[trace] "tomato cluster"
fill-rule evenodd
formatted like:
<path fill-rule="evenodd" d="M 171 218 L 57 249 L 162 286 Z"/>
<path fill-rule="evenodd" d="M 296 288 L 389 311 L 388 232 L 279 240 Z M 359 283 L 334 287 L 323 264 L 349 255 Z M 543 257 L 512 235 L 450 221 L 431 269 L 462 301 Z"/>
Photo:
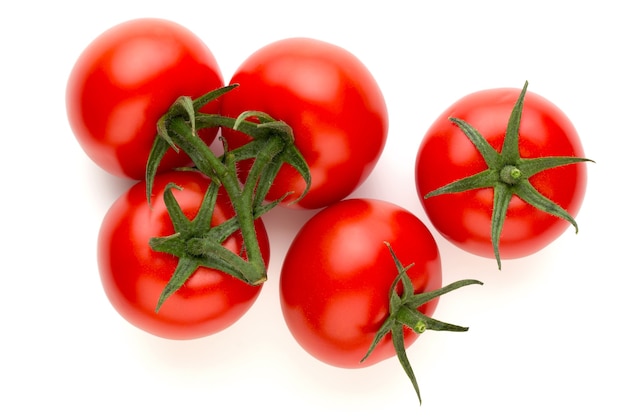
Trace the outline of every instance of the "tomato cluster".
<path fill-rule="evenodd" d="M 371 174 L 387 141 L 388 117 L 384 96 L 371 73 L 357 57 L 340 47 L 310 38 L 289 38 L 269 44 L 247 58 L 225 86 L 216 58 L 200 39 L 184 27 L 163 19 L 137 19 L 113 27 L 91 43 L 78 59 L 68 81 L 66 102 L 69 122 L 80 145 L 98 166 L 113 174 L 138 181 L 112 205 L 103 220 L 98 241 L 98 262 L 103 287 L 114 308 L 133 325 L 160 337 L 186 340 L 211 335 L 235 323 L 254 303 L 267 277 L 270 231 L 266 230 L 262 216 L 277 205 L 301 209 L 321 209 L 298 232 L 285 256 L 280 276 L 280 300 L 286 325 L 300 345 L 313 356 L 333 366 L 352 368 L 367 366 L 396 355 L 419 395 L 419 390 L 405 351 L 425 330 L 464 331 L 468 328 L 437 321 L 432 317 L 440 295 L 480 281 L 464 280 L 442 287 L 442 263 L 436 242 L 427 226 L 410 211 L 384 200 L 350 198 L 350 194 Z M 574 218 L 583 200 L 586 176 L 582 146 L 573 125 L 554 104 L 524 89 L 495 89 L 468 95 L 447 109 L 425 134 L 415 161 L 416 192 L 433 227 L 451 242 L 468 251 L 498 260 L 529 255 L 555 239 Z M 211 145 L 219 136 L 224 152 L 216 156 Z"/>

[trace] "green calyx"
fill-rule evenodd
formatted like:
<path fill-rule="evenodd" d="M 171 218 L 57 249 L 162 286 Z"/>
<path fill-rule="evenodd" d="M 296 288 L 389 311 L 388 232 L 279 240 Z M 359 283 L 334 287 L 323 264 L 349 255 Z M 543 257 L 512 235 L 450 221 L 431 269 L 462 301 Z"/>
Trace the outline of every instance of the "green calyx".
<path fill-rule="evenodd" d="M 415 294 L 415 289 L 407 273 L 412 265 L 403 266 L 389 244 L 385 242 L 390 252 L 398 271 L 398 274 L 391 285 L 389 293 L 389 314 L 376 334 L 368 351 L 361 361 L 365 361 L 370 355 L 381 340 L 390 333 L 397 356 L 405 372 L 411 381 L 420 403 L 422 402 L 419 387 L 413 370 L 407 356 L 404 340 L 404 330 L 405 326 L 420 334 L 428 330 L 462 332 L 467 331 L 468 327 L 463 327 L 439 321 L 420 312 L 417 308 L 440 296 L 462 287 L 475 284 L 482 285 L 482 282 L 475 280 L 461 280 L 448 285 L 440 289 L 422 293 Z M 402 293 L 398 295 L 398 286 L 401 282 L 402 286 Z"/>
<path fill-rule="evenodd" d="M 499 154 L 475 128 L 463 120 L 456 118 L 449 118 L 453 123 L 460 128 L 477 149 L 487 165 L 487 169 L 474 175 L 455 181 L 426 194 L 425 198 L 452 193 L 457 193 L 480 188 L 494 188 L 493 214 L 491 224 L 491 238 L 495 256 L 499 269 L 501 269 L 499 242 L 507 210 L 512 197 L 516 195 L 522 200 L 540 210 L 565 220 L 572 224 L 578 233 L 578 226 L 573 217 L 564 209 L 543 195 L 530 183 L 529 178 L 538 173 L 551 168 L 583 162 L 594 162 L 588 158 L 561 156 L 530 158 L 521 158 L 519 151 L 519 134 L 524 98 L 527 90 L 528 82 L 526 82 L 515 104 L 509 119 L 503 142 L 502 150 Z"/>
<path fill-rule="evenodd" d="M 306 189 L 297 199 L 303 198 L 310 186 L 311 180 L 308 165 L 295 145 L 292 129 L 287 125 L 262 112 L 246 112 L 235 118 L 214 114 L 201 113 L 200 109 L 209 102 L 217 99 L 238 86 L 234 84 L 215 90 L 195 100 L 185 96 L 178 99 L 157 123 L 157 134 L 146 166 L 146 198 L 151 202 L 153 185 L 159 164 L 168 149 L 185 152 L 195 164 L 194 168 L 209 177 L 211 181 L 197 216 L 192 221 L 186 218 L 171 191 L 177 185 L 173 184 L 165 190 L 164 201 L 176 232 L 170 236 L 151 238 L 150 245 L 153 250 L 174 255 L 179 259 L 177 268 L 163 291 L 156 307 L 157 312 L 167 298 L 182 286 L 198 267 L 205 267 L 222 271 L 251 285 L 259 285 L 267 280 L 267 273 L 256 234 L 254 221 L 279 204 L 287 195 L 273 201 L 265 201 L 270 187 L 283 164 L 291 165 L 306 181 Z M 239 148 L 231 150 L 223 138 L 224 154 L 217 156 L 197 134 L 198 130 L 211 127 L 237 130 L 251 137 L 251 141 Z M 210 226 L 220 187 L 226 191 L 235 213 L 232 218 L 214 228 Z M 240 231 L 243 239 L 243 254 L 236 254 L 223 247 L 222 243 L 236 231 Z M 238 177 L 236 164 L 244 160 L 253 160 L 252 166 L 244 184 Z M 253 116 L 256 121 L 249 121 Z"/>

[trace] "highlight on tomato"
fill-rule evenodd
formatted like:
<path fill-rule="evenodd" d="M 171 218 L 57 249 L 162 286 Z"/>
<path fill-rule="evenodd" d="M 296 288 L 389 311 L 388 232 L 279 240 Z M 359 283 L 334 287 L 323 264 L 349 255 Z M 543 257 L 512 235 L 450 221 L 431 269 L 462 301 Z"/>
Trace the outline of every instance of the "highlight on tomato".
<path fill-rule="evenodd" d="M 434 122 L 426 133 L 418 150 L 415 166 L 415 178 L 418 195 L 428 217 L 435 229 L 455 245 L 471 253 L 496 259 L 499 269 L 502 259 L 520 258 L 535 253 L 551 243 L 571 225 L 578 231 L 578 225 L 574 219 L 582 204 L 586 188 L 587 172 L 583 148 L 578 134 L 570 120 L 556 105 L 539 95 L 527 91 L 527 82 L 522 89 L 500 88 L 480 91 L 463 97 L 443 112 Z"/>
<path fill-rule="evenodd" d="M 405 209 L 389 202 L 372 199 L 347 199 L 327 207 L 315 214 L 298 232 L 286 254 L 282 268 L 279 286 L 282 312 L 288 329 L 302 348 L 320 361 L 342 368 L 358 368 L 372 365 L 396 355 L 421 401 L 418 385 L 405 350 L 426 330 L 467 331 L 466 327 L 444 323 L 432 318 L 440 296 L 462 286 L 482 283 L 474 280 L 459 281 L 442 288 L 442 268 L 439 251 L 434 238 L 422 221 Z"/>
<path fill-rule="evenodd" d="M 216 268 L 222 258 L 245 260 L 242 237 L 233 218 L 234 213 L 227 195 L 204 175 L 194 171 L 170 171 L 154 176 L 152 206 L 147 203 L 145 181 L 140 181 L 117 199 L 106 214 L 101 226 L 98 241 L 98 262 L 102 285 L 109 300 L 118 313 L 134 326 L 157 336 L 170 339 L 193 339 L 216 333 L 232 325 L 247 312 L 259 295 L 262 285 L 251 285 Z M 269 261 L 269 243 L 266 230 L 260 218 L 253 223 L 266 267 Z"/>
<path fill-rule="evenodd" d="M 312 209 L 321 208 L 346 197 L 368 177 L 379 159 L 386 141 L 388 128 L 388 113 L 383 95 L 373 75 L 355 55 L 336 45 L 310 38 L 287 38 L 264 46 L 248 57 L 235 72 L 230 82 L 240 87 L 223 97 L 222 110 L 224 115 L 236 117 L 245 110 L 262 111 L 289 125 L 293 131 L 296 146 L 303 155 L 311 171 L 311 184 L 306 197 L 294 202 L 302 193 L 306 186 L 301 175 L 289 166 L 281 168 L 268 194 L 270 201 L 289 193 L 293 194 L 281 203 L 285 206 Z M 247 136 L 225 129 L 223 133 L 230 148 L 237 148 L 250 141 Z M 240 166 L 242 178 L 249 170 L 252 164 L 245 160 Z"/>
<path fill-rule="evenodd" d="M 142 18 L 124 22 L 109 29 L 100 35 L 87 46 L 78 58 L 69 76 L 66 89 L 66 107 L 69 123 L 78 142 L 89 157 L 104 170 L 116 176 L 138 179 L 144 179 L 146 163 L 157 132 L 156 128 L 158 120 L 180 96 L 198 97 L 223 85 L 223 79 L 216 59 L 205 43 L 187 28 L 168 20 L 151 18 Z M 166 170 L 191 164 L 187 155 L 170 150 L 163 159 L 160 170 Z M 218 129 L 207 129 L 198 133 L 208 144 L 215 140 Z M 209 102 L 203 110 L 210 113 L 219 113 L 219 102 Z"/>

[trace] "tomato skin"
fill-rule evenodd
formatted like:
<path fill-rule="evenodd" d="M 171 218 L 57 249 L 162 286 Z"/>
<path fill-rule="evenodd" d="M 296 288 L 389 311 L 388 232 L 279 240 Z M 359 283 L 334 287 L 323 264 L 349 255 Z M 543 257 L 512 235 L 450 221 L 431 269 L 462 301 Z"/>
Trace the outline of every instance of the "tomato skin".
<path fill-rule="evenodd" d="M 161 19 L 144 18 L 124 22 L 107 30 L 90 43 L 79 57 L 69 76 L 66 92 L 66 107 L 69 123 L 79 143 L 89 157 L 99 166 L 113 175 L 143 180 L 147 159 L 155 137 L 157 121 L 180 96 L 186 95 L 195 98 L 210 91 L 223 86 L 223 79 L 216 60 L 206 45 L 189 30 L 173 22 Z M 182 152 L 178 154 L 170 150 L 162 162 L 161 171 L 190 164 L 189 158 Z M 207 129 L 200 134 L 207 143 L 212 143 L 218 130 Z M 208 103 L 202 110 L 213 113 L 219 113 L 219 103 Z"/>
<path fill-rule="evenodd" d="M 280 280 L 280 299 L 285 322 L 298 343 L 313 356 L 326 363 L 342 368 L 357 368 L 371 365 L 396 355 L 389 333 L 379 344 L 365 362 L 361 362 L 381 325 L 389 313 L 389 290 L 398 272 L 387 246 L 383 243 L 388 241 L 403 265 L 416 264 L 407 271 L 417 292 L 424 292 L 440 288 L 442 280 L 440 255 L 434 239 L 423 223 L 410 212 L 389 202 L 370 199 L 348 199 L 325 208 L 310 219 L 297 234 L 285 257 Z M 435 310 L 438 298 L 418 308 L 423 313 L 430 317 Z M 408 348 L 417 338 L 417 334 L 405 327 L 405 343 Z"/>
<path fill-rule="evenodd" d="M 309 38 L 289 38 L 272 43 L 258 50 L 242 63 L 231 79 L 231 84 L 238 83 L 239 87 L 223 98 L 222 113 L 235 118 L 246 110 L 263 111 L 276 119 L 286 122 L 293 130 L 297 147 L 303 155 L 311 170 L 312 184 L 309 193 L 299 202 L 288 207 L 314 209 L 324 207 L 349 195 L 368 177 L 380 157 L 386 141 L 388 126 L 387 108 L 380 88 L 367 68 L 353 54 L 335 45 Z M 285 200 L 284 204 L 291 202 L 304 191 L 305 184 L 300 175 L 291 167 L 283 166 L 268 196 L 272 201 L 291 191 L 295 192 L 293 197 Z M 249 137 L 226 129 L 224 134 L 231 148 L 236 148 L 249 141 Z M 242 164 L 242 173 L 248 172 L 250 164 Z"/>
<path fill-rule="evenodd" d="M 452 194 L 446 194 L 423 199 L 427 193 L 451 182 L 477 173 L 487 168 L 483 158 L 463 132 L 447 118 L 452 117 L 464 120 L 477 129 L 497 151 L 501 151 L 508 120 L 521 89 L 501 88 L 480 91 L 465 96 L 452 105 L 437 118 L 425 134 L 416 157 L 415 178 L 417 191 L 426 213 L 434 228 L 453 244 L 471 253 L 485 257 L 494 258 L 494 251 L 491 241 L 491 219 L 493 208 L 493 189 L 481 189 Z M 570 120 L 557 106 L 539 95 L 527 91 L 524 102 L 519 133 L 519 148 L 522 159 L 550 156 L 584 156 L 579 136 Z M 537 252 L 553 241 L 572 225 L 567 222 L 533 207 L 514 196 L 509 206 L 500 239 L 500 256 L 504 259 L 520 258 Z M 530 182 L 539 192 L 565 209 L 574 217 L 582 205 L 587 178 L 586 164 L 578 163 L 542 171 L 530 178 Z"/>
<path fill-rule="evenodd" d="M 172 255 L 153 251 L 149 245 L 149 238 L 170 235 L 174 230 L 163 200 L 163 190 L 170 181 L 182 187 L 182 191 L 174 190 L 174 195 L 188 218 L 192 219 L 196 214 L 209 182 L 207 178 L 199 173 L 171 171 L 157 175 L 155 179 L 153 205 L 151 210 L 146 201 L 145 182 L 139 182 L 118 198 L 106 214 L 101 226 L 98 241 L 98 261 L 102 284 L 108 299 L 121 316 L 137 327 L 155 335 L 170 339 L 191 339 L 213 334 L 233 324 L 249 309 L 260 293 L 261 286 L 252 286 L 221 272 L 202 267 L 195 271 L 183 286 L 165 301 L 157 314 L 155 310 L 160 294 L 176 267 L 178 259 Z M 226 194 L 220 191 L 213 219 L 214 226 L 232 217 L 234 213 Z M 266 265 L 269 260 L 269 243 L 264 225 L 260 219 L 255 223 L 261 249 Z M 237 254 L 241 250 L 242 240 L 239 233 L 228 238 L 223 244 Z"/>

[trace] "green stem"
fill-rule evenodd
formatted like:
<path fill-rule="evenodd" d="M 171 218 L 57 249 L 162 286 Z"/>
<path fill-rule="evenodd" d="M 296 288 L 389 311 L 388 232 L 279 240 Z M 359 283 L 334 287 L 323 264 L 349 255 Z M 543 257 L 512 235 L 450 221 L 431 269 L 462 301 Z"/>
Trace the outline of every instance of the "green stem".
<path fill-rule="evenodd" d="M 421 397 L 418 384 L 413 370 L 406 353 L 404 339 L 404 325 L 419 334 L 423 333 L 427 330 L 465 332 L 469 328 L 440 321 L 426 315 L 419 311 L 419 307 L 443 295 L 462 287 L 475 284 L 482 285 L 482 282 L 475 280 L 463 280 L 454 282 L 436 290 L 422 293 L 415 293 L 413 284 L 407 273 L 411 265 L 403 266 L 388 242 L 384 242 L 388 248 L 396 266 L 398 274 L 392 283 L 389 293 L 389 314 L 375 335 L 370 347 L 361 361 L 365 361 L 384 337 L 391 332 L 391 334 L 396 354 L 403 369 L 410 379 L 421 405 Z M 402 294 L 397 293 L 398 283 L 402 283 Z"/>
<path fill-rule="evenodd" d="M 194 135 L 185 121 L 181 119 L 174 119 L 170 126 L 173 132 L 180 136 L 183 140 L 177 143 L 192 159 L 200 171 L 210 176 L 212 180 L 220 183 L 230 198 L 242 236 L 247 257 L 247 261 L 252 265 L 253 269 L 241 266 L 237 268 L 246 274 L 240 277 L 246 282 L 252 285 L 257 285 L 267 280 L 266 270 L 257 237 L 255 228 L 252 204 L 252 198 L 244 198 L 236 172 L 228 163 L 223 163 L 198 136 Z M 239 264 L 246 261 L 237 256 L 240 260 Z"/>
<path fill-rule="evenodd" d="M 265 213 L 283 201 L 284 197 L 266 202 L 267 193 L 281 166 L 287 164 L 295 168 L 306 182 L 306 188 L 300 198 L 308 191 L 311 183 L 309 167 L 296 147 L 291 128 L 283 122 L 277 121 L 269 115 L 256 111 L 244 112 L 237 119 L 216 114 L 204 114 L 199 111 L 207 102 L 215 100 L 237 86 L 233 85 L 212 91 L 195 100 L 186 96 L 180 97 L 157 122 L 157 134 L 146 167 L 146 197 L 149 205 L 155 176 L 161 161 L 170 148 L 186 153 L 195 165 L 195 169 L 209 177 L 211 182 L 194 221 L 188 221 L 171 193 L 166 193 L 166 205 L 176 233 L 169 236 L 152 238 L 149 245 L 155 250 L 167 253 L 179 258 L 179 265 L 163 292 L 159 306 L 175 291 L 183 285 L 197 267 L 203 266 L 221 271 L 252 285 L 258 285 L 267 280 L 266 267 L 257 236 L 255 221 Z M 249 136 L 252 141 L 231 151 L 224 141 L 224 155 L 216 156 L 208 145 L 197 136 L 196 131 L 206 128 L 230 128 Z M 224 188 L 234 212 L 234 216 L 213 228 L 211 221 L 218 191 Z M 233 253 L 223 246 L 224 241 L 239 229 L 243 242 L 242 254 Z M 242 186 L 237 171 L 237 163 L 246 160 L 253 160 L 252 167 Z"/>
<path fill-rule="evenodd" d="M 426 322 L 420 313 L 414 310 L 407 308 L 406 305 L 402 305 L 397 312 L 395 319 L 399 322 L 413 330 L 418 333 L 423 333 L 427 330 L 427 326 Z"/>
<path fill-rule="evenodd" d="M 507 184 L 512 185 L 517 184 L 522 177 L 522 173 L 520 169 L 514 165 L 505 165 L 500 171 L 500 179 Z"/>

